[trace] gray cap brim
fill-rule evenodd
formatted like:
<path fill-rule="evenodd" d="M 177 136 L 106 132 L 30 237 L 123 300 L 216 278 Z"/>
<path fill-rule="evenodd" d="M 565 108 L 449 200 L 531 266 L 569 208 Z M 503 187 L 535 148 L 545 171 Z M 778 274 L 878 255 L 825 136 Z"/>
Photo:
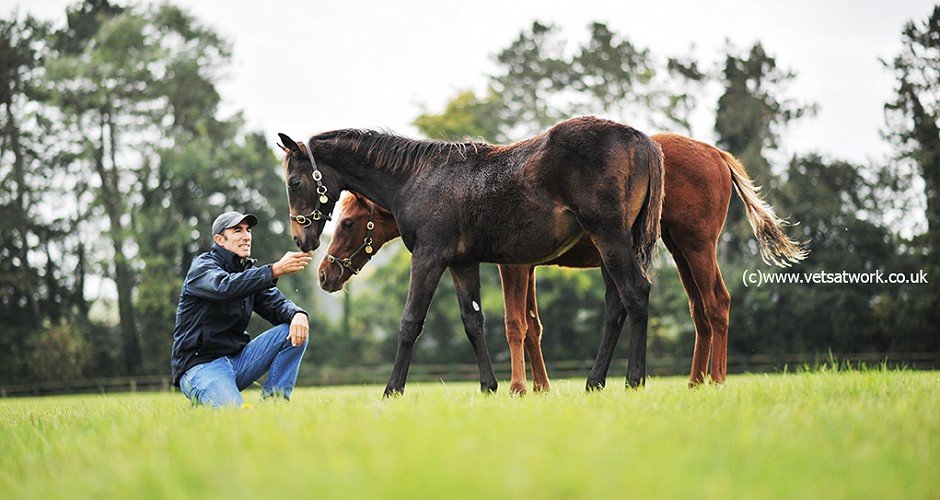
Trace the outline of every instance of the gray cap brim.
<path fill-rule="evenodd" d="M 246 222 L 251 228 L 258 224 L 258 218 L 252 214 L 243 214 L 239 212 L 231 211 L 219 215 L 215 220 L 212 227 L 213 234 L 222 234 L 224 230 L 237 226 L 244 222 Z"/>

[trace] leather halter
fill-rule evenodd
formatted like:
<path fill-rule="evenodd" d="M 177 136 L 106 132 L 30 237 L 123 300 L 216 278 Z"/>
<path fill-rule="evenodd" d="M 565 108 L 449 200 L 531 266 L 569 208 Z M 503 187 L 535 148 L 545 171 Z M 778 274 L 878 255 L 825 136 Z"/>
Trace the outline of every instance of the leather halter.
<path fill-rule="evenodd" d="M 353 275 L 357 275 L 361 271 L 361 267 L 357 269 L 353 264 L 352 260 L 362 252 L 365 251 L 369 256 L 365 263 L 369 261 L 374 250 L 372 246 L 373 241 L 372 236 L 374 228 L 375 208 L 376 204 L 372 203 L 369 220 L 366 225 L 367 229 L 367 234 L 363 242 L 349 257 L 341 259 L 328 254 L 326 257 L 329 262 L 340 265 L 341 269 L 348 269 Z"/>
<path fill-rule="evenodd" d="M 320 209 L 322 204 L 327 203 L 329 199 L 326 194 L 328 188 L 322 184 L 322 174 L 319 170 L 315 161 L 312 151 L 312 147 L 306 145 L 307 154 L 312 166 L 312 177 L 317 185 L 317 195 L 316 204 L 312 212 L 308 215 L 289 215 L 290 220 L 294 221 L 300 224 L 305 228 L 309 226 L 315 221 L 325 220 L 327 221 L 331 220 L 331 213 L 324 214 Z"/>

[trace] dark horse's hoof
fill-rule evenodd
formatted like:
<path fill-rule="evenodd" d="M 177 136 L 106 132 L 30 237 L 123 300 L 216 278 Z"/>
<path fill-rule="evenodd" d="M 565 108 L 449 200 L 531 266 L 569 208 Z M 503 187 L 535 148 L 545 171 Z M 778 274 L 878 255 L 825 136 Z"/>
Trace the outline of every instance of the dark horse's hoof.
<path fill-rule="evenodd" d="M 588 379 L 586 386 L 586 391 L 590 392 L 603 390 L 606 384 L 606 380 L 604 379 L 594 380 Z"/>
<path fill-rule="evenodd" d="M 626 382 L 626 387 L 630 389 L 638 389 L 645 388 L 645 377 L 638 380 L 632 380 L 628 378 Z"/>
<path fill-rule="evenodd" d="M 384 394 L 385 399 L 386 398 L 395 397 L 401 396 L 403 393 L 403 388 L 399 389 L 399 388 L 386 387 Z"/>
<path fill-rule="evenodd" d="M 481 382 L 481 392 L 485 394 L 494 394 L 497 392 L 498 384 L 497 382 L 487 383 Z"/>

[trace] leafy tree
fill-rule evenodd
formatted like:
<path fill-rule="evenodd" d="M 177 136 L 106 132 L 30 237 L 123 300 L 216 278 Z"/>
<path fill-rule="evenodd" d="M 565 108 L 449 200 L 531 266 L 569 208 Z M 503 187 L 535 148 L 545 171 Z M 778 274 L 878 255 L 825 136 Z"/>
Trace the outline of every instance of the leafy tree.
<path fill-rule="evenodd" d="M 92 41 L 102 26 L 107 20 L 125 13 L 126 8 L 119 6 L 113 5 L 107 0 L 85 0 L 71 6 L 66 9 L 67 26 L 53 34 L 53 45 L 56 51 L 63 54 L 74 55 L 80 54 L 86 45 Z"/>
<path fill-rule="evenodd" d="M 884 64 L 898 77 L 894 100 L 886 104 L 887 138 L 895 145 L 897 153 L 894 163 L 880 172 L 880 178 L 889 188 L 885 205 L 897 207 L 903 215 L 911 210 L 911 194 L 918 179 L 922 181 L 927 229 L 910 242 L 899 242 L 899 246 L 906 250 L 904 257 L 914 267 L 927 273 L 930 283 L 889 298 L 885 311 L 903 311 L 900 331 L 906 333 L 921 332 L 923 343 L 913 342 L 909 344 L 922 348 L 927 345 L 934 350 L 940 349 L 940 337 L 924 332 L 935 332 L 935 326 L 940 320 L 940 286 L 936 285 L 940 272 L 940 6 L 934 6 L 927 19 L 921 22 L 912 21 L 906 24 L 902 32 L 903 50 L 889 63 Z"/>
<path fill-rule="evenodd" d="M 715 124 L 715 129 L 719 136 L 719 145 L 732 152 L 747 164 L 751 177 L 774 179 L 766 152 L 778 149 L 780 131 L 794 120 L 815 113 L 815 106 L 803 105 L 782 97 L 785 85 L 796 76 L 794 72 L 779 68 L 774 57 L 768 54 L 760 43 L 756 43 L 745 55 L 735 55 L 736 50 L 732 47 L 728 49 L 721 75 L 725 91 L 719 98 Z"/>
<path fill-rule="evenodd" d="M 2 241 L 0 248 L 0 308 L 6 328 L 0 334 L 0 373 L 10 382 L 40 376 L 27 367 L 38 367 L 44 379 L 141 373 L 165 373 L 180 284 L 194 256 L 212 245 L 208 227 L 219 212 L 235 209 L 257 213 L 262 223 L 256 230 L 254 256 L 271 263 L 292 247 L 287 233 L 285 188 L 269 141 L 262 134 L 242 132 L 242 118 L 218 119 L 219 96 L 214 84 L 230 56 L 227 42 L 176 7 L 163 5 L 143 10 L 115 6 L 104 0 L 86 0 L 67 9 L 68 25 L 57 31 L 31 18 L 0 22 L 0 130 L 2 134 L 0 206 Z M 89 319 L 111 315 L 110 302 L 93 310 L 84 294 L 88 275 L 111 277 L 117 287 L 118 328 Z M 312 326 L 320 331 L 312 294 L 313 272 L 283 278 L 278 284 L 312 313 Z M 61 370 L 41 370 L 54 362 Z"/>
<path fill-rule="evenodd" d="M 940 265 L 940 6 L 935 6 L 927 20 L 921 23 L 909 22 L 904 28 L 902 34 L 904 49 L 890 64 L 884 63 L 898 76 L 895 100 L 886 104 L 886 116 L 888 123 L 887 137 L 897 146 L 899 166 L 893 183 L 903 195 L 913 183 L 913 175 L 900 175 L 907 164 L 923 180 L 926 202 L 927 229 L 924 235 L 924 246 L 932 265 Z"/>
<path fill-rule="evenodd" d="M 697 63 L 674 58 L 661 61 L 647 49 L 639 48 L 601 23 L 591 24 L 589 39 L 572 51 L 555 26 L 535 22 L 495 57 L 500 69 L 491 78 L 487 93 L 481 97 L 470 91 L 463 91 L 448 103 L 444 112 L 439 115 L 424 113 L 414 123 L 428 136 L 459 140 L 466 138 L 500 143 L 511 142 L 541 132 L 562 119 L 587 114 L 599 114 L 643 128 L 650 126 L 689 129 L 688 114 L 694 106 L 694 96 L 685 89 L 707 78 L 697 68 Z"/>
<path fill-rule="evenodd" d="M 728 47 L 720 78 L 725 90 L 718 100 L 715 127 L 718 137 L 718 146 L 732 153 L 744 163 L 752 179 L 764 188 L 764 196 L 773 203 L 775 194 L 780 186 L 781 179 L 770 165 L 769 153 L 778 149 L 781 131 L 794 120 L 815 113 L 815 105 L 804 105 L 783 97 L 785 85 L 795 77 L 795 72 L 779 69 L 774 57 L 768 54 L 760 43 L 755 43 L 745 55 L 737 55 L 734 47 Z M 728 261 L 730 256 L 756 254 L 752 240 L 751 228 L 746 221 L 743 205 L 733 201 L 730 205 L 720 252 L 723 260 Z"/>
<path fill-rule="evenodd" d="M 48 187 L 47 176 L 37 175 L 36 170 L 44 162 L 43 151 L 36 148 L 43 142 L 31 132 L 37 121 L 42 121 L 44 110 L 30 107 L 30 101 L 36 99 L 43 58 L 48 51 L 45 41 L 48 25 L 28 16 L 24 19 L 0 19 L 0 129 L 0 176 L 3 180 L 0 190 L 0 299 L 0 318 L 5 330 L 0 336 L 0 377 L 11 380 L 23 365 L 23 338 L 39 329 L 42 323 L 42 310 L 49 296 L 42 294 L 43 272 L 42 254 L 30 250 L 38 242 L 52 243 L 48 238 L 51 228 L 49 222 L 35 216 L 44 192 Z"/>
<path fill-rule="evenodd" d="M 839 353 L 886 352 L 892 347 L 892 338 L 883 327 L 877 306 L 885 291 L 884 286 L 874 282 L 853 284 L 769 284 L 746 287 L 738 280 L 730 280 L 729 286 L 737 306 L 731 310 L 733 334 L 728 337 L 731 353 L 748 354 L 757 353 L 774 354 L 835 351 Z M 804 238 L 812 240 L 812 253 L 809 259 L 794 266 L 790 271 L 798 274 L 819 272 L 840 273 L 844 271 L 855 273 L 891 272 L 894 252 L 890 230 L 858 217 L 871 206 L 873 186 L 861 173 L 864 168 L 846 162 L 825 160 L 817 154 L 791 160 L 786 172 L 787 182 L 778 189 L 778 200 L 801 222 L 798 227 Z"/>
<path fill-rule="evenodd" d="M 42 382 L 60 382 L 80 379 L 86 375 L 86 368 L 93 350 L 86 345 L 85 333 L 82 329 L 83 325 L 63 323 L 35 332 L 26 339 L 31 348 L 28 369 L 24 371 L 29 374 L 31 381 Z"/>
<path fill-rule="evenodd" d="M 143 13 L 111 7 L 106 1 L 85 3 L 70 11 L 68 28 L 59 35 L 61 56 L 49 62 L 50 90 L 69 125 L 82 161 L 97 177 L 94 207 L 102 209 L 108 225 L 106 233 L 113 250 L 109 267 L 117 288 L 124 366 L 127 373 L 137 373 L 141 360 L 138 319 L 133 299 L 139 278 L 134 259 L 139 250 L 132 239 L 135 228 L 134 214 L 141 203 L 142 180 L 148 165 L 148 154 L 173 137 L 173 131 L 193 133 L 202 117 L 211 115 L 218 101 L 210 80 L 216 65 L 227 57 L 228 47 L 219 39 L 176 8 L 165 5 Z M 190 110 L 197 105 L 204 106 L 197 112 Z"/>
<path fill-rule="evenodd" d="M 659 127 L 670 126 L 688 129 L 687 115 L 694 103 L 692 96 L 681 90 L 671 91 L 668 78 L 673 70 L 689 67 L 673 59 L 670 64 L 658 64 L 657 58 L 647 49 L 641 48 L 610 30 L 604 23 L 593 23 L 590 27 L 590 38 L 571 53 L 554 26 L 534 22 L 530 30 L 523 33 L 496 57 L 500 69 L 492 78 L 492 88 L 501 99 L 504 109 L 501 119 L 504 123 L 501 132 L 508 138 L 519 138 L 537 133 L 565 118 L 587 114 L 600 114 L 643 128 L 652 125 Z M 677 71 L 671 74 L 693 79 L 701 76 L 694 73 Z"/>
<path fill-rule="evenodd" d="M 502 124 L 499 117 L 503 112 L 501 99 L 490 89 L 488 94 L 484 98 L 477 97 L 473 91 L 465 91 L 461 92 L 446 104 L 443 112 L 439 114 L 422 113 L 414 121 L 414 125 L 427 137 L 458 141 L 463 140 L 470 140 L 492 142 L 499 142 L 502 136 L 500 131 Z"/>

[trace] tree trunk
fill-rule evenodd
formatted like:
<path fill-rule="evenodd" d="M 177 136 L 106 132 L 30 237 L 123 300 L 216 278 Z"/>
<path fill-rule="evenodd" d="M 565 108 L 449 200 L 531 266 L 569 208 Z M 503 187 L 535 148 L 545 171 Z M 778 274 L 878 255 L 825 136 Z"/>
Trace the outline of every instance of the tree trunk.
<path fill-rule="evenodd" d="M 25 161 L 19 137 L 19 131 L 12 110 L 12 102 L 4 102 L 7 126 L 5 134 L 9 139 L 10 148 L 14 157 L 13 166 L 16 185 L 16 204 L 17 212 L 15 216 L 15 239 L 20 243 L 12 245 L 17 253 L 17 257 L 20 261 L 19 285 L 26 295 L 26 308 L 30 315 L 30 322 L 36 325 L 40 323 L 39 299 L 35 281 L 37 277 L 33 274 L 29 259 L 28 244 L 29 222 L 29 202 L 27 198 L 28 191 L 25 176 Z"/>
<path fill-rule="evenodd" d="M 121 221 L 122 207 L 120 195 L 119 174 L 116 163 L 114 129 L 109 113 L 102 113 L 100 127 L 100 146 L 95 166 L 101 180 L 101 200 L 110 222 L 110 234 L 114 250 L 115 282 L 118 295 L 119 326 L 122 340 L 125 370 L 128 375 L 138 374 L 141 358 L 139 336 L 133 298 L 136 278 L 129 262 L 124 254 L 125 232 Z M 110 169 L 105 164 L 105 157 L 106 141 L 110 143 Z M 105 139 L 106 130 L 110 131 L 109 142 Z"/>

